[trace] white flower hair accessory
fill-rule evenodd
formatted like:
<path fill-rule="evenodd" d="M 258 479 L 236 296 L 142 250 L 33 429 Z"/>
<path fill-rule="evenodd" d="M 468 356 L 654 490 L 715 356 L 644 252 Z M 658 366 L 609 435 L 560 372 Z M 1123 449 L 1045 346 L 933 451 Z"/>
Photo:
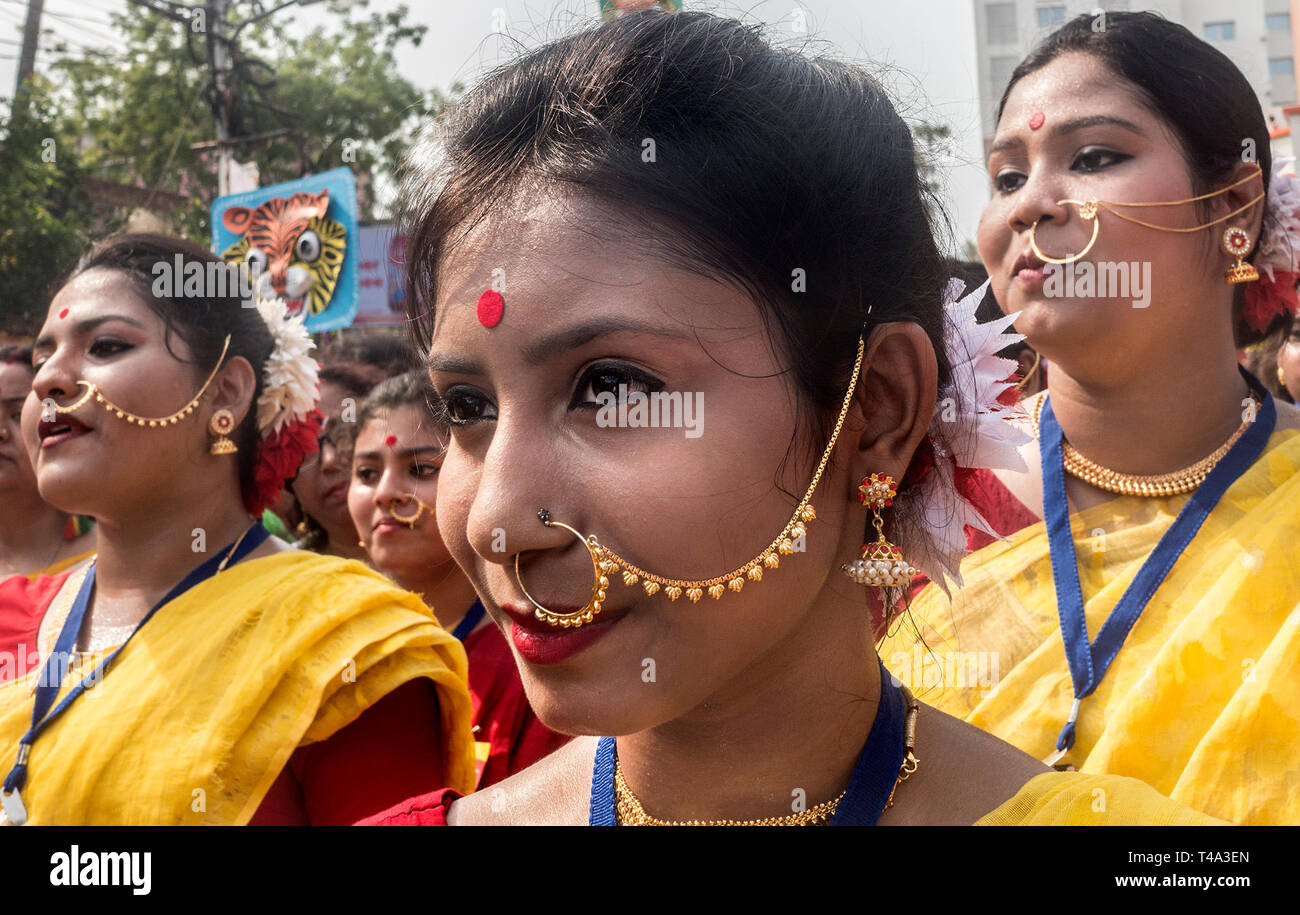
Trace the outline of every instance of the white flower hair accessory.
<path fill-rule="evenodd" d="M 281 431 L 286 423 L 302 419 L 317 405 L 319 384 L 319 365 L 309 354 L 315 345 L 305 326 L 305 315 L 288 316 L 283 298 L 259 298 L 256 306 L 274 340 L 274 349 L 265 366 L 263 374 L 263 391 L 258 400 L 258 430 L 263 438 Z"/>
<path fill-rule="evenodd" d="M 932 467 L 913 485 L 898 495 L 924 525 L 929 536 L 908 547 L 908 557 L 913 565 L 949 594 L 946 578 L 961 586 L 960 563 L 966 552 L 966 526 L 1001 539 L 978 510 L 958 492 L 954 479 L 958 469 L 995 468 L 1024 471 L 1028 468 L 1018 450 L 1031 437 L 1008 420 L 1019 413 L 1019 408 L 1006 406 L 997 399 L 1016 383 L 1009 380 L 1018 366 L 1015 361 L 996 355 L 1006 346 L 1024 339 L 1023 335 L 1004 333 L 1019 313 L 980 324 L 975 313 L 989 286 L 988 281 L 959 299 L 965 283 L 952 278 L 945 293 L 945 342 L 952 367 L 951 381 L 939 397 L 928 435 L 935 453 Z"/>
<path fill-rule="evenodd" d="M 1266 198 L 1264 218 L 1267 224 L 1265 239 L 1258 249 L 1252 263 L 1271 280 L 1275 279 L 1274 270 L 1294 274 L 1297 269 L 1297 253 L 1300 249 L 1300 180 L 1294 174 L 1295 157 L 1278 157 L 1273 159 L 1269 187 Z"/>
<path fill-rule="evenodd" d="M 1255 331 L 1266 332 L 1278 316 L 1287 313 L 1295 315 L 1299 306 L 1295 287 L 1300 278 L 1300 181 L 1294 174 L 1295 158 L 1280 157 L 1273 160 L 1264 213 L 1264 237 L 1252 261 L 1261 275 L 1259 281 L 1246 285 L 1241 316 Z"/>
<path fill-rule="evenodd" d="M 277 501 L 286 483 L 295 477 L 304 457 L 317 450 L 322 418 L 316 406 L 319 396 L 319 366 L 309 354 L 314 344 L 305 326 L 305 315 L 289 316 L 282 298 L 258 298 L 255 306 L 274 340 L 273 350 L 263 369 L 263 390 L 257 401 L 257 421 L 260 440 L 254 468 L 254 488 L 245 497 L 245 508 L 255 517 Z"/>

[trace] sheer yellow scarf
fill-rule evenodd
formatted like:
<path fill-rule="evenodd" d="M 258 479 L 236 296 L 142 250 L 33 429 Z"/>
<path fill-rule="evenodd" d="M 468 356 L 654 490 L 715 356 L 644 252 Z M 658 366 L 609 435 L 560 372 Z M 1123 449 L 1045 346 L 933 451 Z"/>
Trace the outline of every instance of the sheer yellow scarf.
<path fill-rule="evenodd" d="M 442 629 L 422 601 L 359 563 L 296 550 L 240 563 L 198 585 L 162 609 L 133 638 L 104 677 L 40 735 L 31 752 L 27 785 L 22 792 L 31 825 L 183 825 L 247 823 L 296 748 L 329 738 L 403 683 L 426 676 L 437 684 L 447 786 L 466 793 L 474 788 L 471 704 L 466 685 L 467 662 L 462 645 Z M 29 727 L 38 670 L 0 686 L 0 771 L 8 772 L 16 759 L 17 743 Z M 57 633 L 85 570 L 74 573 L 49 609 L 43 634 Z M 72 665 L 59 698 L 94 665 L 87 655 Z"/>
<path fill-rule="evenodd" d="M 1275 432 L 1266 451 L 1228 491 L 1146 607 L 1097 690 L 1082 702 L 1074 748 L 1064 759 L 1084 772 L 1129 775 L 1196 809 L 1235 823 L 1300 825 L 1300 561 L 1300 431 Z M 971 555 L 961 566 L 965 585 L 951 601 L 931 585 L 915 601 L 910 611 L 925 648 L 906 618 L 879 648 L 882 661 L 923 700 L 985 729 L 1040 759 L 1051 753 L 1074 700 L 1060 630 L 1046 534 L 1041 522 Z M 1091 639 L 1188 497 L 1165 499 L 1121 497 L 1071 517 Z"/>

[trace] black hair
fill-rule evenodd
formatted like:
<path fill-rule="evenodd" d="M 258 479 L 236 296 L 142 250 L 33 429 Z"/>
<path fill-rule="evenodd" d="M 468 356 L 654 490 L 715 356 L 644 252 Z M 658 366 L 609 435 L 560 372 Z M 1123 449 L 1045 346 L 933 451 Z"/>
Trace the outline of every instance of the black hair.
<path fill-rule="evenodd" d="M 427 374 L 422 370 L 415 370 L 390 378 L 376 386 L 369 394 L 359 410 L 355 427 L 358 433 L 365 424 L 379 413 L 407 406 L 421 407 L 435 427 L 444 431 L 450 428 L 445 409 L 437 395 Z"/>
<path fill-rule="evenodd" d="M 615 210 L 603 232 L 624 230 L 637 243 L 694 272 L 718 278 L 751 295 L 788 360 L 801 414 L 811 404 L 810 419 L 796 420 L 792 448 L 800 436 L 820 451 L 846 391 L 860 335 L 887 321 L 915 322 L 927 332 L 937 357 L 941 390 L 952 372 L 943 343 L 943 297 L 947 276 L 928 208 L 936 202 L 918 178 L 912 135 L 878 81 L 861 68 L 827 57 L 812 57 L 768 44 L 758 27 L 706 13 L 649 10 L 628 15 L 556 40 L 492 72 L 463 98 L 440 127 L 436 155 L 417 147 L 408 161 L 404 198 L 407 236 L 408 313 L 419 349 L 428 351 L 441 263 L 471 228 L 542 185 L 553 184 L 595 197 Z"/>
<path fill-rule="evenodd" d="M 203 246 L 178 237 L 140 233 L 108 237 L 82 257 L 65 282 L 91 270 L 110 270 L 124 274 L 148 307 L 164 322 L 166 328 L 164 342 L 169 352 L 176 356 L 171 344 L 173 334 L 188 346 L 197 384 L 215 368 L 227 335 L 231 336 L 226 361 L 240 355 L 249 361 L 255 373 L 255 388 L 244 420 L 230 436 L 238 448 L 239 479 L 246 505 L 256 492 L 254 469 L 258 449 L 257 400 L 263 390 L 263 369 L 274 348 L 274 341 L 257 308 L 247 307 L 235 288 L 227 289 L 228 295 L 185 295 L 183 276 L 173 276 L 171 296 L 155 296 L 156 265 L 165 263 L 174 274 L 177 262 L 185 272 L 190 264 L 225 264 Z"/>
<path fill-rule="evenodd" d="M 1225 54 L 1184 27 L 1152 12 L 1106 12 L 1103 28 L 1095 28 L 1096 14 L 1080 14 L 1044 39 L 1013 71 L 996 111 L 999 121 L 1011 91 L 1021 79 L 1068 53 L 1084 53 L 1094 56 L 1115 74 L 1134 86 L 1142 103 L 1168 125 L 1181 144 L 1181 151 L 1191 173 L 1195 195 L 1219 189 L 1241 162 L 1249 140 L 1262 173 L 1263 189 L 1267 191 L 1271 175 L 1270 135 L 1258 98 L 1246 77 Z M 1244 301 L 1244 288 L 1237 287 L 1234 300 L 1235 342 L 1239 348 L 1259 342 L 1283 329 L 1285 316 L 1278 315 L 1263 334 L 1251 328 L 1240 316 Z M 1270 230 L 1266 212 L 1257 247 Z M 1200 206 L 1207 219 L 1211 203 L 1205 200 Z"/>

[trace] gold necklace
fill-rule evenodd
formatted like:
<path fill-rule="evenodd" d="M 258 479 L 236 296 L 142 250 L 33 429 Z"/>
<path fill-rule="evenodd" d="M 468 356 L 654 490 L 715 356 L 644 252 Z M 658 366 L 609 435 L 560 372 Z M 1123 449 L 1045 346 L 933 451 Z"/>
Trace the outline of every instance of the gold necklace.
<path fill-rule="evenodd" d="M 846 793 L 847 788 L 836 797 L 802 812 L 784 816 L 749 820 L 697 820 L 675 821 L 661 820 L 649 815 L 625 781 L 620 762 L 615 758 L 615 773 L 616 816 L 619 826 L 722 826 L 727 827 L 824 825 L 829 823 Z M 907 688 L 901 688 L 907 706 L 904 741 L 904 759 L 890 795 L 883 809 L 887 810 L 892 807 L 898 786 L 916 771 L 920 760 L 914 754 L 915 726 L 919 704 Z"/>
<path fill-rule="evenodd" d="M 1245 420 L 1229 439 L 1211 454 L 1192 465 L 1177 471 L 1155 475 L 1140 475 L 1120 473 L 1099 465 L 1084 456 L 1063 439 L 1062 444 L 1065 472 L 1100 489 L 1117 494 L 1150 497 L 1165 497 L 1189 493 L 1198 488 L 1212 469 L 1229 451 L 1251 425 L 1252 420 Z M 1038 439 L 1041 410 L 1046 398 L 1045 394 L 1038 397 L 1031 415 L 1033 434 Z M 1251 396 L 1258 409 L 1259 401 L 1252 390 Z"/>

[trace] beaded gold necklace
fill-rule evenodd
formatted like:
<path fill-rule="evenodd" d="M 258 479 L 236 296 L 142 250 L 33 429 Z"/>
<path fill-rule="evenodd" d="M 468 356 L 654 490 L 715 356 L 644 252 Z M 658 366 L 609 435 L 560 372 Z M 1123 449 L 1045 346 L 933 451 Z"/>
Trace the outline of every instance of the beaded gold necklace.
<path fill-rule="evenodd" d="M 614 778 L 616 804 L 615 809 L 618 825 L 629 826 L 800 826 L 829 824 L 848 788 L 836 797 L 801 812 L 785 816 L 748 820 L 697 820 L 675 821 L 662 820 L 649 815 L 626 783 L 620 764 L 616 758 Z M 907 708 L 904 741 L 904 758 L 898 775 L 884 808 L 888 810 L 893 805 L 898 786 L 916 771 L 919 761 L 914 752 L 915 738 L 915 727 L 919 704 L 907 687 L 900 687 Z"/>
<path fill-rule="evenodd" d="M 1100 489 L 1117 494 L 1150 497 L 1166 497 L 1192 492 L 1200 486 L 1213 468 L 1251 426 L 1251 420 L 1245 420 L 1229 439 L 1211 454 L 1192 465 L 1177 471 L 1155 475 L 1140 475 L 1120 473 L 1095 463 L 1081 454 L 1067 442 L 1062 443 L 1065 471 L 1072 476 Z M 1031 414 L 1033 434 L 1038 439 L 1040 417 L 1046 394 L 1038 396 Z M 1252 392 L 1252 398 L 1258 408 L 1259 400 Z"/>

